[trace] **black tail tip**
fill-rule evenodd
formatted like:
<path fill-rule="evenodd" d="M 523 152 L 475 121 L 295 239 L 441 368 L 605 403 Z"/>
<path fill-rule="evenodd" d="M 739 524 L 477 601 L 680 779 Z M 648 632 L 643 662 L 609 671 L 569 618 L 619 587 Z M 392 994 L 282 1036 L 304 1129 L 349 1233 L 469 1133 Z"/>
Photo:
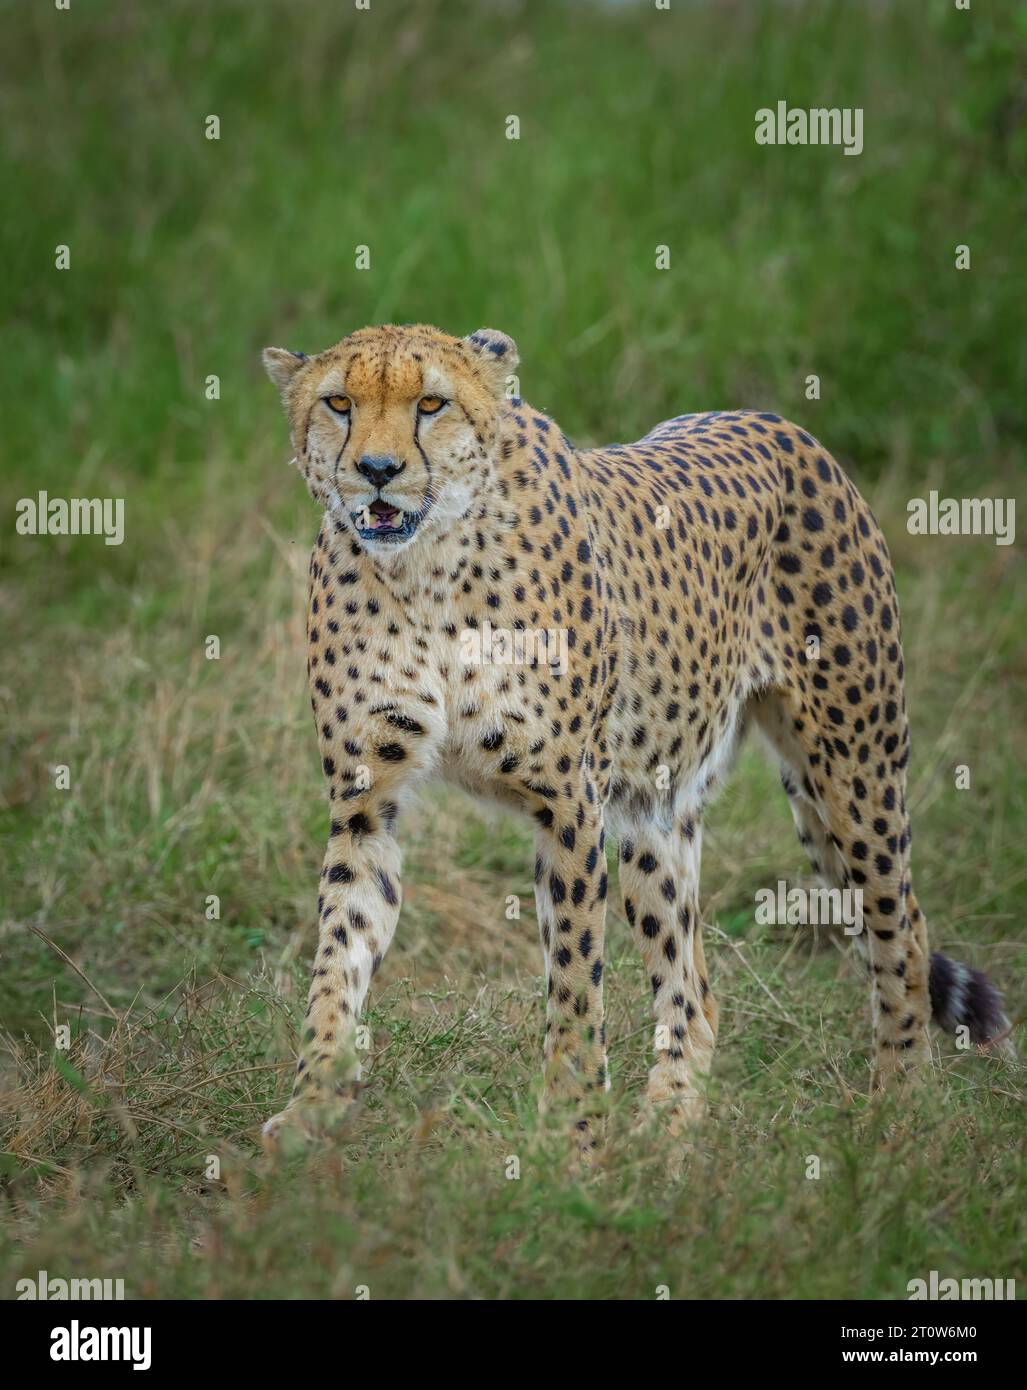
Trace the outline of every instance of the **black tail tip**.
<path fill-rule="evenodd" d="M 1011 1024 L 1005 1012 L 1002 994 L 982 971 L 974 969 L 936 952 L 930 958 L 929 987 L 934 1021 L 947 1032 L 954 1033 L 961 1028 L 967 1028 L 971 1043 L 983 1045 L 1007 1037 Z"/>

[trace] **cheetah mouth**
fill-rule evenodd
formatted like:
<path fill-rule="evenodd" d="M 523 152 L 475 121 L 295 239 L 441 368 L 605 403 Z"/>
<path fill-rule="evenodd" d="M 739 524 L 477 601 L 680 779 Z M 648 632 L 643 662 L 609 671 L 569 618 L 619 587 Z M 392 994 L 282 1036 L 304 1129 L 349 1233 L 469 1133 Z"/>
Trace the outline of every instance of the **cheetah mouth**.
<path fill-rule="evenodd" d="M 424 513 L 404 511 L 387 503 L 381 499 L 377 499 L 365 508 L 350 514 L 360 539 L 396 543 L 410 539 L 416 531 Z"/>

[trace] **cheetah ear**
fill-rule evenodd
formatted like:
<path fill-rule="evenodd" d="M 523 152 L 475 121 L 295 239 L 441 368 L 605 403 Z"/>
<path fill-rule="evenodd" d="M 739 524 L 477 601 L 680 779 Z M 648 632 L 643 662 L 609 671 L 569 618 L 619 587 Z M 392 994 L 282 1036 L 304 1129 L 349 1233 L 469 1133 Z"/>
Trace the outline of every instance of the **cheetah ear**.
<path fill-rule="evenodd" d="M 288 406 L 288 393 L 291 383 L 297 372 L 308 360 L 306 353 L 294 352 L 276 347 L 268 347 L 263 350 L 262 360 L 268 375 L 278 389 L 284 403 Z"/>
<path fill-rule="evenodd" d="M 469 348 L 483 374 L 496 395 L 504 395 L 506 391 L 508 377 L 515 372 L 520 360 L 517 347 L 513 339 L 500 331 L 488 328 L 481 328 L 464 338 L 463 342 Z"/>

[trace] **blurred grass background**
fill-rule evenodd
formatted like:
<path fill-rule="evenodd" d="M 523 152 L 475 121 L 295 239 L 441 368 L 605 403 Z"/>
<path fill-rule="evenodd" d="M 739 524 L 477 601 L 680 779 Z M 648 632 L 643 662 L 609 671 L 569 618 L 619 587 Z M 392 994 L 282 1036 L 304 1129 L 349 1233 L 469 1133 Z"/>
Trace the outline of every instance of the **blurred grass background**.
<path fill-rule="evenodd" d="M 611 912 L 609 1012 L 615 1084 L 609 1162 L 593 1180 L 572 1182 L 533 1110 L 543 1020 L 527 829 L 433 791 L 406 827 L 405 915 L 373 998 L 374 1063 L 364 1116 L 338 1156 L 313 1155 L 271 1172 L 254 1157 L 255 1126 L 281 1102 L 305 988 L 326 811 L 303 673 L 304 572 L 317 518 L 288 459 L 285 425 L 257 357 L 266 342 L 316 351 L 366 322 L 428 320 L 458 334 L 489 323 L 519 340 L 523 394 L 582 443 L 632 439 L 675 412 L 739 406 L 776 409 L 815 431 L 851 471 L 884 525 L 899 571 L 914 740 L 911 786 L 918 888 L 936 943 L 991 971 L 1024 1008 L 1026 589 L 1021 545 L 907 535 L 904 503 L 934 487 L 960 495 L 1022 495 L 1025 361 L 1023 253 L 1027 25 L 1014 5 L 770 3 L 395 3 L 125 3 L 5 7 L 0 114 L 3 134 L 2 535 L 0 1020 L 5 1030 L 0 1294 L 26 1271 L 125 1277 L 129 1296 L 347 1296 L 361 1282 L 376 1296 L 651 1296 L 661 1282 L 676 1296 L 894 1297 L 926 1272 L 1024 1278 L 1023 1072 L 940 1045 L 940 1078 L 909 1116 L 866 1108 L 867 999 L 857 972 L 831 941 L 752 924 L 755 888 L 807 872 L 773 776 L 751 749 L 710 821 L 703 887 L 722 1022 L 711 1121 L 681 1183 L 668 1182 L 666 1145 L 627 1137 L 649 1035 L 645 981 L 617 906 Z M 15 537 L 14 502 L 42 488 L 58 496 L 124 496 L 126 541 Z M 777 103 L 864 107 L 864 153 L 756 146 L 753 114 Z M 824 1157 L 824 1179 L 805 1180 L 807 1154 Z M 72 1049 L 53 1052 L 58 1023 L 72 1026 Z M 53 790 L 57 763 L 71 766 L 71 791 Z M 970 765 L 971 790 L 953 791 L 957 763 Z M 505 920 L 507 894 L 521 895 L 523 920 Z M 971 246 L 972 269 L 954 270 L 956 245 Z M 71 247 L 71 270 L 53 269 L 58 244 Z M 221 637 L 221 661 L 203 657 L 209 633 Z M 522 1179 L 505 1179 L 508 1154 L 521 1156 Z M 808 374 L 821 377 L 821 400 L 805 400 Z"/>

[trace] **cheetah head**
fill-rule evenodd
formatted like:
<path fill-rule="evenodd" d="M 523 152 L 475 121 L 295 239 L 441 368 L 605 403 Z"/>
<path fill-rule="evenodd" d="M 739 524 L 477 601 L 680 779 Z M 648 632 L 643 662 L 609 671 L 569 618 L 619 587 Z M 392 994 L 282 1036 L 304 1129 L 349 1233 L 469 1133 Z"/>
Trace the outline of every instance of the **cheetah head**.
<path fill-rule="evenodd" d="M 408 547 L 418 536 L 442 531 L 469 511 L 494 477 L 493 459 L 508 374 L 514 372 L 519 358 L 512 339 L 494 330 L 482 329 L 460 340 L 427 325 L 386 326 L 361 329 L 314 357 L 269 346 L 262 355 L 266 370 L 282 396 L 299 465 L 316 500 L 343 519 L 367 550 L 379 556 Z"/>

